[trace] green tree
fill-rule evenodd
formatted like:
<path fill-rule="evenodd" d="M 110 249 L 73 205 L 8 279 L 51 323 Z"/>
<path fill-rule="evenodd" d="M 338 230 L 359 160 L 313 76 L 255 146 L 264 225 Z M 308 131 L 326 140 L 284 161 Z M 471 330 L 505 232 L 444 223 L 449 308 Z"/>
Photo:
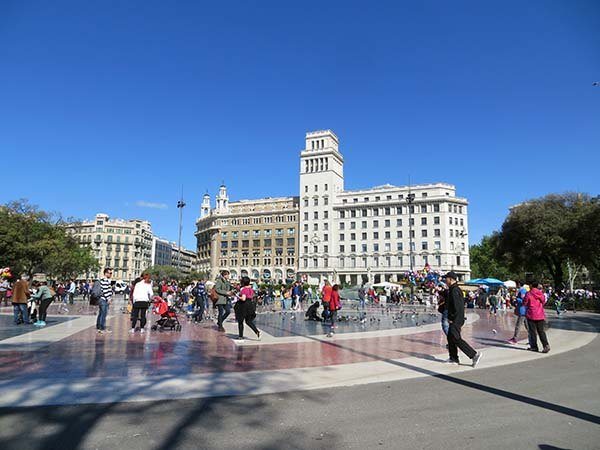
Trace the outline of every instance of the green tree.
<path fill-rule="evenodd" d="M 521 278 L 517 276 L 518 272 L 511 270 L 509 262 L 506 256 L 498 257 L 499 233 L 495 231 L 492 235 L 483 237 L 480 243 L 470 246 L 470 263 L 472 278 L 476 278 L 493 277 L 502 280 Z"/>
<path fill-rule="evenodd" d="M 600 210 L 588 195 L 576 193 L 551 194 L 541 198 L 528 201 L 512 209 L 505 221 L 499 234 L 497 256 L 506 258 L 511 264 L 511 268 L 525 267 L 541 276 L 546 272 L 554 281 L 556 287 L 564 286 L 566 274 L 569 278 L 580 270 L 583 265 L 593 264 L 594 259 L 597 259 L 597 245 L 590 238 L 586 225 L 592 226 L 597 223 Z"/>
<path fill-rule="evenodd" d="M 0 266 L 8 266 L 12 268 L 13 274 L 43 272 L 52 277 L 68 278 L 96 268 L 97 264 L 89 249 L 80 247 L 79 243 L 66 233 L 63 222 L 59 216 L 40 210 L 35 206 L 31 205 L 25 200 L 19 200 L 0 206 Z"/>

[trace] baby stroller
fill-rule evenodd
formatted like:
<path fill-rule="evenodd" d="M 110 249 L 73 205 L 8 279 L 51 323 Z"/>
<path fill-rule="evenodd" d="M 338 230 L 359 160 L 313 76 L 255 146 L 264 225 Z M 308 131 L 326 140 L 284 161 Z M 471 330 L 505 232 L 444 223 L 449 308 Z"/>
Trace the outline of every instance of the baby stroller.
<path fill-rule="evenodd" d="M 181 331 L 181 325 L 174 307 L 169 307 L 167 301 L 157 296 L 154 298 L 153 309 L 152 307 L 153 313 L 160 316 L 160 319 L 155 324 L 151 326 L 151 330 L 155 331 L 158 330 L 162 332 L 163 330 L 168 329 L 177 331 Z"/>

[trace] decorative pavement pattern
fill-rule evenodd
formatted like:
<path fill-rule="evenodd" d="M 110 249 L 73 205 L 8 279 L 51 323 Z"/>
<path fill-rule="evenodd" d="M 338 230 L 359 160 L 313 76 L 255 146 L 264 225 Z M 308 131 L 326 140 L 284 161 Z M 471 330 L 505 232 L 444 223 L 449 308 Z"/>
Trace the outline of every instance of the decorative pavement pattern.
<path fill-rule="evenodd" d="M 48 320 L 51 325 L 43 329 L 22 325 L 7 325 L 7 332 L 0 337 L 0 406 L 19 406 L 137 401 L 229 395 L 247 395 L 368 383 L 459 372 L 472 369 L 469 361 L 462 355 L 464 365 L 457 366 L 441 363 L 447 357 L 446 340 L 439 323 L 440 315 L 434 312 L 416 312 L 409 308 L 367 308 L 364 324 L 354 318 L 356 311 L 345 311 L 349 320 L 341 321 L 334 337 L 326 337 L 329 327 L 317 322 L 305 322 L 303 313 L 280 312 L 259 314 L 256 321 L 262 336 L 260 342 L 246 326 L 247 341 L 240 343 L 233 340 L 237 333 L 237 324 L 232 316 L 225 325 L 227 333 L 219 333 L 211 320 L 196 324 L 188 321 L 184 314 L 179 314 L 183 330 L 129 334 L 129 315 L 122 312 L 122 304 L 117 301 L 111 307 L 107 324 L 113 333 L 100 335 L 95 330 L 95 308 L 83 304 L 69 305 L 70 312 L 59 314 L 59 305 L 50 306 Z M 514 314 L 502 311 L 493 317 L 483 310 L 468 310 L 467 323 L 463 329 L 463 337 L 485 355 L 478 369 L 544 357 L 581 347 L 595 338 L 596 329 L 570 331 L 567 320 L 548 330 L 552 351 L 547 356 L 526 351 L 526 332 L 521 330 L 519 345 L 506 344 L 514 330 Z M 12 308 L 0 308 L 0 324 L 12 323 Z M 147 329 L 158 319 L 149 313 Z"/>

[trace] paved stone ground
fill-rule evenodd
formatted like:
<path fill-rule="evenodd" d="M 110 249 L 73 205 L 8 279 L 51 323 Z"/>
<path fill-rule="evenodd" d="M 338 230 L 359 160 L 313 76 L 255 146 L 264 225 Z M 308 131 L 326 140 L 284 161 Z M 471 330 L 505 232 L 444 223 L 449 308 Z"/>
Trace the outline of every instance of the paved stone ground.
<path fill-rule="evenodd" d="M 113 448 L 150 449 L 185 448 L 253 448 L 262 449 L 301 448 L 599 448 L 600 399 L 597 380 L 599 340 L 592 338 L 598 330 L 599 317 L 580 313 L 552 320 L 551 338 L 577 341 L 579 334 L 592 335 L 585 347 L 559 353 L 562 342 L 550 340 L 557 353 L 544 358 L 503 343 L 511 335 L 513 320 L 509 313 L 490 318 L 486 313 L 465 328 L 465 336 L 492 359 L 506 358 L 500 366 L 482 365 L 482 369 L 459 369 L 437 372 L 430 368 L 443 366 L 431 355 L 444 354 L 443 337 L 438 329 L 416 328 L 406 335 L 361 338 L 352 335 L 348 340 L 259 345 L 244 348 L 234 344 L 228 335 L 218 334 L 210 322 L 197 326 L 185 322 L 182 333 L 152 333 L 145 336 L 127 335 L 127 317 L 116 307 L 109 322 L 115 333 L 98 337 L 91 326 L 31 351 L 24 339 L 22 348 L 0 348 L 0 399 L 12 407 L 0 408 L 0 445 L 2 449 L 51 448 Z M 199 398 L 177 399 L 180 386 L 165 384 L 158 401 L 133 401 L 129 394 L 122 396 L 127 402 L 55 406 L 15 407 L 20 402 L 8 401 L 11 392 L 33 384 L 22 404 L 32 404 L 59 383 L 76 384 L 84 380 L 96 387 L 107 384 L 106 396 L 112 395 L 111 386 L 136 385 L 143 391 L 153 389 L 141 381 L 158 375 L 167 380 L 211 380 L 240 395 L 227 397 L 197 394 Z M 306 376 L 357 373 L 366 364 L 386 373 L 401 370 L 418 372 L 420 378 L 356 385 L 351 378 L 325 390 L 306 386 Z M 63 393 L 41 403 L 82 403 Z M 280 385 L 282 392 L 262 396 L 260 383 Z M 271 370 L 292 376 L 286 378 L 255 377 Z M 85 392 L 83 397 L 102 401 L 97 394 Z M 230 373 L 240 377 L 225 378 Z"/>

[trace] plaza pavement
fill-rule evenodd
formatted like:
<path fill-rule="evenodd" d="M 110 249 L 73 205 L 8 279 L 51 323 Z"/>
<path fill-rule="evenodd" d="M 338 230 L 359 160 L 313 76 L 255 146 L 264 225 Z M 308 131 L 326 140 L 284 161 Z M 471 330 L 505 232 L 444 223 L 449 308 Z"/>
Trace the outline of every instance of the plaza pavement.
<path fill-rule="evenodd" d="M 534 366 L 531 373 L 545 389 L 562 390 L 564 386 L 547 386 L 546 379 L 557 377 L 534 367 L 553 367 L 553 362 L 597 347 L 598 317 L 578 313 L 558 319 L 551 317 L 550 340 L 553 351 L 546 355 L 526 352 L 524 340 L 515 346 L 504 343 L 512 334 L 514 319 L 508 311 L 492 318 L 484 311 L 469 312 L 464 337 L 485 355 L 476 370 L 467 365 L 445 365 L 440 362 L 447 357 L 444 346 L 445 340 L 438 323 L 397 329 L 391 328 L 337 334 L 327 339 L 323 333 L 300 336 L 266 336 L 259 342 L 250 339 L 241 345 L 231 340 L 237 324 L 227 323 L 228 334 L 217 333 L 210 321 L 197 326 L 182 319 L 183 331 L 128 335 L 128 318 L 116 303 L 107 322 L 114 332 L 100 337 L 95 333 L 93 310 L 77 305 L 60 321 L 44 329 L 8 337 L 0 341 L 0 417 L 35 417 L 38 411 L 101 411 L 102 418 L 116 407 L 134 410 L 146 418 L 144 407 L 149 411 L 166 408 L 176 417 L 178 405 L 189 409 L 199 405 L 226 404 L 234 416 L 244 418 L 244 411 L 249 415 L 243 426 L 251 434 L 253 429 L 247 422 L 256 421 L 255 437 L 262 443 L 253 448 L 326 448 L 354 447 L 342 436 L 332 439 L 337 432 L 325 430 L 321 436 L 312 436 L 300 446 L 276 446 L 263 436 L 263 423 L 273 418 L 252 416 L 253 404 L 262 404 L 271 395 L 296 398 L 297 404 L 284 401 L 282 408 L 306 410 L 304 401 L 326 397 L 332 392 L 370 392 L 379 399 L 383 383 L 392 386 L 414 385 L 418 391 L 426 385 L 435 390 L 441 382 L 452 390 L 477 391 L 497 400 L 521 403 L 598 426 L 598 400 L 586 406 L 590 412 L 535 399 L 541 390 L 518 394 L 512 389 L 492 387 L 501 374 L 528 365 Z M 369 419 L 365 419 L 365 411 L 355 411 L 360 420 L 375 420 L 380 406 L 376 401 L 366 400 L 362 406 L 352 399 L 353 406 L 371 410 Z M 202 448 L 242 448 L 235 439 L 225 438 L 229 446 L 222 446 L 217 436 L 207 430 L 215 441 Z M 423 410 L 435 410 L 435 401 L 428 390 L 423 390 Z M 351 415 L 340 397 L 333 410 L 325 414 Z M 17 437 L 6 430 L 0 432 L 0 442 L 18 443 Z M 93 448 L 107 448 L 95 433 L 82 431 L 86 440 L 96 435 Z M 574 377 L 563 370 L 564 385 L 572 390 Z M 490 405 L 473 406 L 473 411 L 496 410 Z M 116 426 L 117 435 L 129 436 L 129 430 Z M 199 448 L 184 439 L 180 448 Z M 306 436 L 307 431 L 298 423 L 297 436 Z M 531 376 L 522 375 L 520 383 L 531 384 Z M 386 439 L 379 446 L 398 449 Z M 384 317 L 384 311 L 372 310 L 371 315 Z M 460 405 L 460 409 L 467 417 L 473 414 Z M 272 423 L 272 431 L 281 433 L 276 423 Z M 79 441 L 73 448 L 89 448 Z M 50 431 L 61 424 L 46 424 Z M 415 441 L 408 448 L 422 448 Z M 437 430 L 440 423 L 427 424 Z M 212 422 L 209 416 L 202 428 Z M 149 414 L 148 423 L 157 418 Z M 484 381 L 472 382 L 473 376 Z M 402 414 L 403 421 L 412 416 Z M 398 398 L 403 406 L 406 398 Z M 49 440 L 52 434 L 42 434 Z M 271 411 L 273 415 L 286 413 Z"/>

